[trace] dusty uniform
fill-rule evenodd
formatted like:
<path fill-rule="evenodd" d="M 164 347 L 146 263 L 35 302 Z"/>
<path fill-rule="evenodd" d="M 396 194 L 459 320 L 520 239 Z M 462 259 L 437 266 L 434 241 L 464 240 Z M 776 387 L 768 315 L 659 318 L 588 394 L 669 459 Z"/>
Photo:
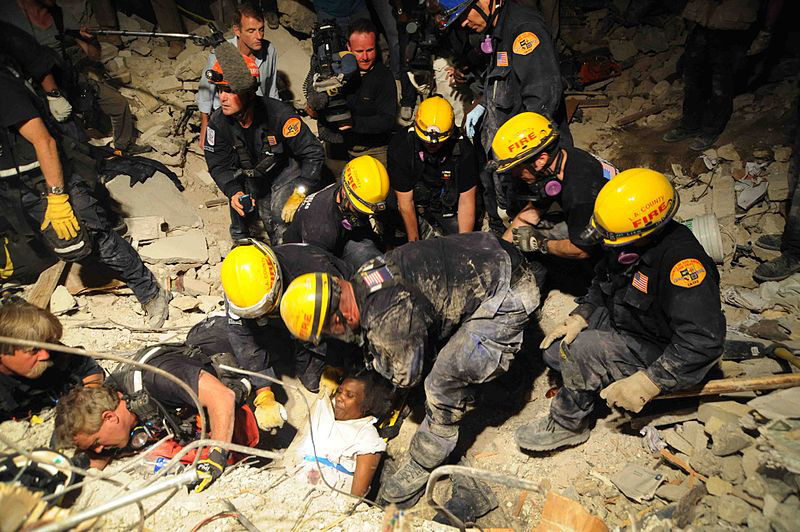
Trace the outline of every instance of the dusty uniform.
<path fill-rule="evenodd" d="M 341 186 L 335 182 L 324 189 L 306 197 L 296 211 L 294 219 L 284 234 L 284 243 L 303 243 L 312 245 L 326 251 L 343 260 L 355 269 L 367 261 L 378 256 L 383 248 L 380 237 L 375 231 L 367 219 L 346 218 L 336 201 L 336 195 Z"/>
<path fill-rule="evenodd" d="M 324 158 L 322 145 L 289 105 L 275 99 L 258 97 L 255 101 L 253 123 L 249 128 L 243 128 L 234 117 L 224 115 L 221 108 L 216 110 L 209 119 L 204 149 L 209 172 L 220 189 L 229 199 L 238 192 L 252 195 L 255 200 L 258 213 L 266 228 L 272 244 L 278 244 L 287 225 L 281 220 L 281 211 L 285 203 L 296 187 L 301 185 L 310 190 L 318 185 Z M 231 237 L 235 240 L 249 236 L 247 223 L 256 217 L 254 213 L 243 218 L 231 208 Z"/>
<path fill-rule="evenodd" d="M 384 266 L 380 262 L 362 267 L 352 278 L 364 333 L 374 368 L 398 387 L 412 387 L 425 380 L 426 416 L 418 431 L 433 439 L 439 464 L 454 450 L 458 436 L 458 425 L 466 409 L 467 392 L 471 385 L 487 382 L 504 373 L 521 345 L 524 328 L 539 302 L 539 290 L 532 272 L 515 249 L 488 233 L 474 232 L 409 243 L 387 253 Z M 432 362 L 432 367 L 426 378 L 425 371 Z"/>
<path fill-rule="evenodd" d="M 0 101 L 14 103 L 0 106 L 0 211 L 14 234 L 32 238 L 41 238 L 46 247 L 64 261 L 79 261 L 92 254 L 130 287 L 140 303 L 145 304 L 158 294 L 158 284 L 131 245 L 111 229 L 107 213 L 98 203 L 87 184 L 76 174 L 71 174 L 69 161 L 61 157 L 65 186 L 75 215 L 81 227 L 76 237 L 68 240 L 59 240 L 51 224 L 41 232 L 40 228 L 47 208 L 46 185 L 33 145 L 19 133 L 18 126 L 36 118 L 44 118 L 51 135 L 58 140 L 59 136 L 47 121 L 48 112 L 39 98 L 11 67 L 0 68 Z"/>
<path fill-rule="evenodd" d="M 413 197 L 418 216 L 418 224 L 423 220 L 438 229 L 444 234 L 454 234 L 459 232 L 457 214 L 460 194 L 469 190 L 477 185 L 478 166 L 474 148 L 468 139 L 455 133 L 435 155 L 426 151 L 412 126 L 405 131 L 396 132 L 389 146 L 389 172 L 392 188 L 399 192 L 413 191 Z M 420 236 L 425 233 L 420 225 Z"/>
<path fill-rule="evenodd" d="M 664 392 L 681 390 L 699 384 L 721 355 L 725 334 L 725 319 L 720 306 L 719 275 L 715 265 L 688 228 L 672 220 L 660 233 L 656 242 L 643 253 L 639 261 L 631 266 L 619 265 L 614 252 L 608 252 L 596 268 L 595 277 L 587 295 L 579 300 L 579 305 L 574 312 L 587 320 L 589 327 L 578 335 L 562 355 L 558 341 L 545 350 L 544 357 L 548 365 L 562 373 L 564 384 L 551 404 L 551 415 L 556 422 L 571 430 L 583 429 L 599 391 L 608 385 L 641 370 Z"/>
<path fill-rule="evenodd" d="M 282 352 L 291 352 L 296 348 L 278 314 L 252 319 L 240 318 L 229 312 L 227 316 L 210 317 L 194 327 L 187 336 L 187 344 L 198 345 L 216 344 L 216 348 L 204 347 L 204 351 L 232 351 L 240 367 L 249 371 L 262 372 L 275 378 L 273 365 Z M 316 247 L 304 244 L 284 244 L 272 248 L 276 255 L 281 268 L 283 287 L 287 286 L 295 278 L 305 273 L 324 272 L 343 278 L 349 277 L 353 269 L 332 255 Z M 321 371 L 322 367 L 318 359 L 326 354 L 326 345 L 312 346 L 305 344 L 295 353 L 297 368 L 301 373 L 307 369 L 313 374 L 314 367 Z M 250 381 L 255 389 L 270 385 L 269 381 L 252 377 Z M 317 386 L 318 378 L 316 382 L 304 382 L 304 384 Z M 320 356 L 312 355 L 311 348 Z"/>

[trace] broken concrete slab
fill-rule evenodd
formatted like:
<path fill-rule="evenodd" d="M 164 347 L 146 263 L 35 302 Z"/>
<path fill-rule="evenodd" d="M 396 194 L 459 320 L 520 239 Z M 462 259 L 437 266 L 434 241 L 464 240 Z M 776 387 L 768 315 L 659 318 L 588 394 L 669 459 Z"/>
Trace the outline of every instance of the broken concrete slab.
<path fill-rule="evenodd" d="M 632 42 L 628 40 L 611 40 L 609 43 L 609 49 L 614 59 L 620 63 L 625 63 L 637 56 L 638 52 L 636 45 Z"/>
<path fill-rule="evenodd" d="M 208 52 L 200 51 L 187 56 L 177 61 L 175 69 L 175 76 L 182 81 L 197 81 L 204 74 L 204 70 L 207 64 L 208 58 Z"/>
<path fill-rule="evenodd" d="M 717 476 L 712 476 L 707 479 L 706 484 L 706 488 L 711 495 L 717 496 L 721 496 L 729 494 L 733 489 L 733 485 Z"/>
<path fill-rule="evenodd" d="M 141 217 L 129 217 L 124 219 L 127 229 L 127 236 L 139 243 L 166 237 L 166 223 L 163 217 L 159 216 L 143 216 Z"/>
<path fill-rule="evenodd" d="M 186 294 L 197 296 L 210 295 L 211 291 L 211 286 L 208 284 L 198 279 L 186 278 L 184 275 L 183 284 L 184 290 Z"/>
<path fill-rule="evenodd" d="M 57 316 L 65 313 L 77 307 L 77 303 L 74 297 L 69 292 L 65 286 L 59 285 L 54 290 L 50 298 L 50 312 Z"/>
<path fill-rule="evenodd" d="M 151 82 L 150 87 L 153 92 L 158 94 L 182 89 L 182 82 L 174 75 L 168 75 Z"/>
<path fill-rule="evenodd" d="M 200 302 L 200 309 L 203 313 L 208 314 L 214 311 L 222 308 L 223 300 L 222 296 L 212 295 L 201 295 L 197 297 Z"/>
<path fill-rule="evenodd" d="M 187 295 L 179 295 L 170 300 L 170 306 L 174 307 L 184 312 L 188 312 L 198 307 L 200 304 L 199 300 L 194 297 Z"/>
<path fill-rule="evenodd" d="M 685 439 L 682 435 L 678 434 L 675 428 L 670 428 L 661 432 L 667 444 L 678 451 L 689 455 L 693 454 L 694 449 L 692 444 Z"/>
<path fill-rule="evenodd" d="M 670 502 L 677 502 L 689 492 L 689 488 L 685 483 L 680 485 L 672 484 L 664 484 L 657 489 L 656 494 L 657 496 Z"/>
<path fill-rule="evenodd" d="M 708 477 L 720 474 L 721 470 L 721 462 L 719 458 L 715 456 L 707 449 L 696 449 L 693 455 L 690 457 L 689 464 L 692 468 L 702 475 Z"/>
<path fill-rule="evenodd" d="M 714 213 L 721 224 L 727 224 L 734 221 L 736 210 L 736 205 L 735 182 L 731 176 L 721 176 L 717 175 L 713 181 L 712 196 L 712 208 Z"/>
<path fill-rule="evenodd" d="M 729 161 L 740 161 L 741 157 L 733 143 L 729 143 L 717 148 L 717 156 L 722 159 Z"/>
<path fill-rule="evenodd" d="M 142 56 L 147 56 L 151 54 L 153 48 L 145 38 L 138 38 L 127 47 L 134 52 Z"/>
<path fill-rule="evenodd" d="M 752 509 L 748 503 L 739 498 L 732 495 L 725 495 L 719 498 L 719 502 L 717 506 L 717 512 L 722 519 L 734 525 L 740 525 L 745 523 Z"/>
<path fill-rule="evenodd" d="M 714 433 L 711 451 L 714 455 L 722 457 L 730 455 L 742 450 L 754 443 L 755 439 L 743 432 L 739 426 L 731 423 L 727 423 Z"/>
<path fill-rule="evenodd" d="M 740 484 L 745 478 L 742 466 L 742 458 L 737 454 L 734 455 L 726 456 L 721 459 L 722 468 L 721 475 L 724 480 L 733 484 Z"/>
<path fill-rule="evenodd" d="M 770 164 L 767 169 L 769 185 L 768 192 L 769 201 L 784 201 L 788 199 L 789 190 L 788 183 L 788 162 L 776 162 Z"/>
<path fill-rule="evenodd" d="M 139 255 L 147 262 L 169 264 L 202 264 L 207 261 L 208 255 L 205 234 L 201 231 L 193 230 L 180 235 L 171 235 L 139 247 Z"/>
<path fill-rule="evenodd" d="M 750 412 L 753 409 L 744 404 L 733 401 L 716 401 L 712 402 L 706 402 L 701 404 L 698 409 L 698 420 L 702 423 L 707 423 L 711 417 L 715 417 L 728 423 L 737 423 L 740 418 Z"/>
<path fill-rule="evenodd" d="M 681 426 L 681 436 L 691 445 L 693 449 L 706 449 L 708 442 L 708 438 L 705 433 L 702 425 L 696 421 L 688 421 Z"/>
<path fill-rule="evenodd" d="M 190 204 L 167 176 L 160 172 L 156 172 L 153 176 L 142 183 L 136 183 L 131 188 L 129 176 L 120 175 L 109 181 L 106 185 L 112 198 L 120 204 L 121 211 L 124 217 L 155 216 L 163 217 L 170 231 L 182 227 L 191 227 L 202 228 L 202 222 L 194 207 Z"/>

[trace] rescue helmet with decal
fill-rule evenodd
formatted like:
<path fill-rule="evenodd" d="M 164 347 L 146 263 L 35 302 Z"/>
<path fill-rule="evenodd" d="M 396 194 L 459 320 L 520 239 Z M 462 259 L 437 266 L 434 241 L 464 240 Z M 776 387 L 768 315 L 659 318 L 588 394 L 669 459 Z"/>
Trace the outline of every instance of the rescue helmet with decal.
<path fill-rule="evenodd" d="M 206 70 L 205 75 L 209 82 L 220 87 L 227 87 L 230 91 L 238 94 L 257 91 L 259 76 L 259 69 L 253 58 L 245 56 L 233 45 L 227 41 L 214 48 L 216 60 L 211 69 Z"/>
<path fill-rule="evenodd" d="M 221 282 L 231 313 L 243 318 L 256 318 L 272 312 L 277 308 L 282 292 L 282 275 L 277 257 L 270 247 L 254 239 L 248 239 L 230 251 L 223 261 L 221 268 Z"/>
<path fill-rule="evenodd" d="M 287 288 L 280 305 L 280 314 L 289 332 L 302 341 L 318 343 L 321 337 L 323 330 L 333 314 L 338 311 L 340 292 L 339 284 L 330 274 L 319 272 L 302 275 L 293 280 Z"/>
<path fill-rule="evenodd" d="M 605 184 L 597 196 L 592 217 L 586 231 L 587 240 L 598 242 L 602 240 L 603 244 L 610 247 L 618 247 L 627 245 L 652 234 L 663 227 L 673 218 L 679 207 L 679 197 L 669 179 L 663 173 L 643 168 L 633 168 L 622 172 Z"/>
<path fill-rule="evenodd" d="M 433 144 L 444 142 L 451 136 L 454 126 L 454 113 L 451 104 L 441 96 L 433 96 L 422 101 L 418 107 L 415 119 L 414 126 L 416 134 L 422 141 Z"/>
<path fill-rule="evenodd" d="M 428 10 L 432 15 L 437 27 L 442 31 L 448 29 L 454 22 L 460 18 L 462 14 L 474 4 L 478 0 L 432 0 L 428 2 Z"/>
<path fill-rule="evenodd" d="M 376 159 L 368 155 L 364 155 L 351 160 L 345 167 L 342 173 L 342 185 L 347 199 L 355 211 L 368 215 L 384 210 L 386 206 L 386 201 L 389 191 L 389 177 L 384 165 Z"/>
<path fill-rule="evenodd" d="M 515 166 L 545 151 L 549 151 L 558 145 L 558 129 L 552 121 L 541 114 L 530 112 L 523 112 L 512 117 L 499 128 L 492 141 L 492 149 L 497 167 L 497 172 L 502 173 L 508 171 Z"/>

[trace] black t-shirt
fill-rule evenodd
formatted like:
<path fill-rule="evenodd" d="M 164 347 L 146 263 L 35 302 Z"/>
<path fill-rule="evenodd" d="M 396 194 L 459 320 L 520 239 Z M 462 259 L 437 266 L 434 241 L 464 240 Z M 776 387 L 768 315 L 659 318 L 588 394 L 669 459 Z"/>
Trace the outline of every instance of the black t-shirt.
<path fill-rule="evenodd" d="M 32 145 L 19 132 L 18 127 L 31 119 L 41 116 L 33 100 L 34 96 L 25 86 L 23 81 L 17 78 L 4 67 L 0 67 L 0 103 L 0 127 L 2 131 L 0 135 L 0 144 L 4 145 L 0 153 L 0 170 L 22 167 L 36 160 L 35 152 Z"/>
<path fill-rule="evenodd" d="M 57 399 L 72 387 L 81 384 L 83 379 L 91 375 L 102 373 L 102 369 L 92 358 L 57 352 L 50 352 L 53 365 L 37 379 L 29 379 L 13 375 L 0 374 L 0 421 L 14 417 L 25 417 L 32 412 L 37 412 L 43 408 L 55 405 Z"/>
<path fill-rule="evenodd" d="M 426 153 L 413 128 L 396 132 L 389 145 L 388 158 L 390 180 L 393 190 L 400 192 L 410 192 L 421 178 L 430 183 L 443 182 L 455 173 L 458 193 L 464 193 L 477 185 L 478 166 L 474 148 L 471 142 L 465 138 L 461 137 L 448 142 L 437 154 Z"/>
<path fill-rule="evenodd" d="M 343 216 L 337 204 L 335 199 L 339 184 L 334 183 L 323 189 L 306 197 L 298 208 L 292 221 L 283 236 L 284 243 L 304 243 L 313 245 L 326 251 L 338 257 L 342 256 L 345 244 L 349 240 L 359 241 L 370 239 L 377 242 L 378 238 L 370 226 L 366 225 L 348 230 L 342 224 Z"/>

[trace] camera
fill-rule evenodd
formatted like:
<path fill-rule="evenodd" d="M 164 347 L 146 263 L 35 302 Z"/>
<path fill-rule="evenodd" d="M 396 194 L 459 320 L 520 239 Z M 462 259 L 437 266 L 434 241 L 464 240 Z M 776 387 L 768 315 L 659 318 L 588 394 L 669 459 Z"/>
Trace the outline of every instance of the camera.
<path fill-rule="evenodd" d="M 325 121 L 335 128 L 347 125 L 352 125 L 352 117 L 346 101 L 341 91 L 351 77 L 358 72 L 358 65 L 355 56 L 347 51 L 336 27 L 333 22 L 327 21 L 317 25 L 312 33 L 312 44 L 313 48 L 312 63 L 312 87 L 317 92 L 326 93 L 328 97 L 328 102 L 321 114 Z"/>

